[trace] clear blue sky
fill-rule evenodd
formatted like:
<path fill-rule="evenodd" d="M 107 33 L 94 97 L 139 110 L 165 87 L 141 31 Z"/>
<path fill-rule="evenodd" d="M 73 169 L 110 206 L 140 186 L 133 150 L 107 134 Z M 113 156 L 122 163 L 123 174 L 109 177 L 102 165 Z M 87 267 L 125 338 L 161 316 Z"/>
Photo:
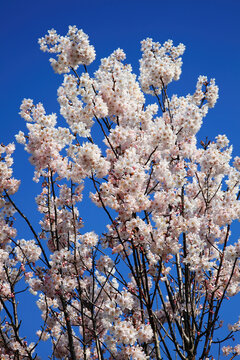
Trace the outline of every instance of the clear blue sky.
<path fill-rule="evenodd" d="M 226 133 L 234 147 L 234 155 L 240 154 L 239 132 L 240 128 L 240 96 L 239 92 L 240 72 L 240 0 L 174 0 L 170 1 L 154 0 L 86 0 L 38 0 L 0 0 L 0 44 L 1 48 L 0 65 L 1 78 L 0 86 L 1 90 L 0 103 L 1 128 L 0 141 L 5 144 L 14 140 L 14 135 L 25 128 L 24 122 L 18 114 L 22 98 L 33 98 L 35 102 L 43 102 L 47 112 L 58 112 L 58 104 L 56 98 L 56 91 L 61 82 L 62 77 L 54 73 L 48 62 L 48 55 L 39 50 L 37 39 L 45 35 L 48 29 L 54 28 L 64 36 L 69 25 L 75 25 L 85 31 L 90 37 L 90 41 L 96 47 L 97 58 L 93 70 L 98 65 L 101 58 L 107 56 L 115 49 L 119 47 L 123 48 L 127 54 L 127 61 L 133 65 L 134 70 L 138 72 L 138 60 L 140 56 L 140 42 L 143 38 L 150 37 L 161 43 L 172 38 L 175 44 L 181 42 L 186 45 L 186 51 L 183 57 L 183 72 L 179 82 L 172 83 L 171 91 L 183 95 L 193 91 L 199 74 L 215 78 L 220 90 L 220 97 L 216 106 L 205 119 L 205 122 L 198 139 L 213 138 L 218 134 Z M 31 191 L 37 192 L 38 187 L 32 184 L 32 168 L 27 162 L 27 156 L 18 144 L 15 159 L 15 177 L 24 179 L 19 194 L 16 198 L 22 205 L 26 213 L 30 214 L 35 208 L 34 202 L 31 196 Z M 239 312 L 233 308 L 226 313 L 227 323 L 233 315 Z M 24 226 L 19 232 L 20 238 L 24 236 Z M 27 316 L 30 325 L 32 318 Z"/>

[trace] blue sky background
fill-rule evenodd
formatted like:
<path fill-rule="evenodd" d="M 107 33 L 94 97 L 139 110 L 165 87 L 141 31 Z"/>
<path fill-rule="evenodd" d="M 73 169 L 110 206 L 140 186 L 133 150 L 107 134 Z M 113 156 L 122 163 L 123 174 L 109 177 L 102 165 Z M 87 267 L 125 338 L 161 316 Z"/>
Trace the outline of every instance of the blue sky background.
<path fill-rule="evenodd" d="M 18 114 L 22 98 L 33 98 L 34 102 L 42 102 L 48 113 L 57 112 L 59 108 L 56 98 L 57 89 L 63 77 L 55 74 L 49 64 L 47 54 L 40 51 L 37 39 L 45 35 L 48 29 L 55 28 L 59 34 L 65 35 L 69 25 L 76 25 L 89 35 L 91 44 L 95 46 L 97 57 L 92 67 L 93 72 L 97 67 L 101 58 L 107 56 L 118 47 L 123 48 L 127 55 L 127 61 L 133 65 L 134 71 L 138 73 L 138 60 L 141 56 L 140 41 L 148 36 L 161 43 L 171 38 L 176 46 L 180 41 L 186 45 L 186 51 L 183 57 L 183 71 L 180 81 L 172 83 L 170 87 L 171 92 L 183 95 L 194 92 L 198 75 L 214 77 L 220 89 L 220 97 L 215 108 L 210 111 L 198 136 L 200 140 L 207 136 L 212 139 L 219 134 L 226 134 L 234 147 L 234 156 L 240 154 L 239 132 L 240 128 L 240 95 L 239 91 L 240 77 L 240 1 L 235 0 L 174 0 L 170 1 L 154 0 L 123 0 L 119 1 L 113 0 L 43 0 L 39 1 L 29 0 L 0 0 L 0 38 L 1 54 L 0 59 L 1 87 L 0 106 L 1 127 L 0 142 L 6 143 L 14 141 L 14 135 L 20 130 L 25 130 L 25 124 Z M 24 153 L 21 146 L 17 145 L 14 169 L 16 178 L 21 178 L 23 182 L 15 199 L 29 217 L 36 208 L 32 194 L 39 193 L 39 187 L 32 182 L 33 168 L 27 161 L 28 155 Z M 87 230 L 92 229 L 92 215 L 94 219 L 94 227 L 103 232 L 103 218 L 99 217 L 97 222 L 94 207 L 86 209 L 87 216 L 83 216 Z M 34 316 L 38 317 L 38 312 L 29 306 L 31 300 L 26 300 L 25 307 L 27 329 L 34 333 L 36 328 Z M 226 308 L 225 317 L 229 323 L 239 312 L 237 298 L 231 307 Z M 22 222 L 19 231 L 19 238 L 31 236 Z M 234 227 L 237 232 L 232 236 L 239 238 L 240 225 Z M 33 222 L 37 223 L 37 217 L 33 217 Z"/>

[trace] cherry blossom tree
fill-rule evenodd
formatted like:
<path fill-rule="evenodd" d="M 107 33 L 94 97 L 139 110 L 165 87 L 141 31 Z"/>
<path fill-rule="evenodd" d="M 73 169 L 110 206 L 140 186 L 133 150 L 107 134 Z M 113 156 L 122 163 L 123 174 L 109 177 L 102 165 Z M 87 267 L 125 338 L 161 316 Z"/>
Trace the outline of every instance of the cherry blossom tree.
<path fill-rule="evenodd" d="M 1 229 L 0 238 L 0 304 L 1 308 L 0 347 L 1 359 L 39 359 L 38 344 L 44 341 L 51 342 L 52 348 L 49 359 L 85 360 L 90 359 L 130 359 L 134 360 L 153 359 L 218 359 L 218 349 L 231 360 L 240 354 L 240 343 L 231 341 L 240 328 L 240 319 L 233 324 L 223 324 L 221 312 L 223 302 L 240 292 L 240 240 L 230 236 L 232 221 L 240 219 L 240 157 L 231 158 L 232 149 L 226 136 L 220 134 L 212 141 L 202 141 L 198 144 L 196 136 L 209 109 L 215 105 L 219 93 L 214 79 L 208 80 L 206 76 L 199 76 L 194 94 L 180 97 L 167 95 L 169 83 L 180 78 L 184 45 L 174 46 L 170 39 L 162 45 L 149 38 L 141 42 L 140 77 L 134 74 L 130 65 L 125 62 L 125 53 L 120 49 L 103 59 L 97 71 L 91 76 L 88 67 L 95 60 L 95 50 L 82 30 L 70 26 L 66 36 L 59 36 L 54 29 L 39 41 L 41 50 L 57 56 L 49 60 L 55 72 L 64 76 L 58 94 L 61 115 L 66 121 L 67 127 L 57 126 L 57 115 L 47 115 L 42 103 L 34 104 L 31 99 L 23 99 L 20 114 L 26 122 L 27 131 L 17 133 L 16 139 L 30 155 L 30 161 L 35 170 L 34 180 L 40 184 L 40 192 L 36 199 L 38 211 L 41 215 L 40 230 L 35 228 L 13 196 L 18 190 L 21 181 L 15 179 L 12 171 L 14 144 L 1 145 L 0 180 Z M 36 335 L 36 341 L 30 343 L 23 333 L 21 315 L 18 310 L 19 287 L 25 292 L 26 285 L 42 314 L 42 320 Z M 109 222 L 103 234 L 84 231 L 84 215 L 78 211 L 86 181 L 93 186 L 88 198 L 104 212 Z M 32 234 L 32 239 L 20 239 L 16 229 L 15 213 L 22 217 Z M 222 336 L 218 329 L 225 325 L 227 335 Z"/>

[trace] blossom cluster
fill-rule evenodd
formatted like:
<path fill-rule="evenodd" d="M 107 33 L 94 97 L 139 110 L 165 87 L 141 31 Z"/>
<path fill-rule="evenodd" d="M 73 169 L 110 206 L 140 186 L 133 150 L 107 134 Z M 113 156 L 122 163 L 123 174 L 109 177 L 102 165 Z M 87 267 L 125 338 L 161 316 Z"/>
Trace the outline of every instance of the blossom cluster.
<path fill-rule="evenodd" d="M 48 31 L 48 34 L 44 37 L 39 39 L 40 47 L 42 51 L 52 53 L 57 53 L 57 60 L 51 58 L 50 62 L 55 72 L 60 74 L 69 72 L 71 68 L 77 69 L 80 64 L 89 65 L 95 58 L 95 51 L 93 46 L 89 44 L 88 36 L 81 30 L 79 30 L 74 26 L 69 26 L 69 31 L 65 37 L 58 35 L 54 29 Z"/>
<path fill-rule="evenodd" d="M 157 42 L 153 42 L 152 38 L 147 38 L 141 42 L 143 55 L 140 61 L 140 81 L 144 92 L 148 94 L 160 94 L 162 89 L 169 84 L 173 80 L 178 80 L 181 74 L 182 60 L 180 56 L 185 52 L 185 46 L 181 43 L 176 47 L 173 46 L 172 40 L 167 40 L 161 47 L 161 44 Z"/>

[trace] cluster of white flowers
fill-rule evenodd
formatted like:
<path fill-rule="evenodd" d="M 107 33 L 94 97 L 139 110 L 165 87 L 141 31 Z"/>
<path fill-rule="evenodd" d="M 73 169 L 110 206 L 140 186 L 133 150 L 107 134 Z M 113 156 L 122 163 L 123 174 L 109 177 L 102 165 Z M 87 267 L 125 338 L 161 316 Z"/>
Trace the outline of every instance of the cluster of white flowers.
<path fill-rule="evenodd" d="M 138 330 L 138 338 L 141 343 L 146 343 L 151 341 L 153 337 L 153 331 L 150 324 L 142 324 Z"/>
<path fill-rule="evenodd" d="M 142 59 L 140 61 L 140 78 L 139 78 L 143 91 L 148 94 L 160 94 L 163 87 L 167 85 L 174 80 L 178 80 L 181 74 L 182 60 L 180 56 L 184 53 L 186 47 L 182 44 L 180 44 L 176 47 L 173 46 L 173 42 L 169 40 L 162 45 L 157 42 L 153 42 L 153 40 L 149 38 L 141 42 L 142 46 L 141 49 L 143 53 Z"/>
<path fill-rule="evenodd" d="M 4 300 L 10 296 L 11 296 L 11 288 L 7 278 L 6 267 L 8 267 L 11 263 L 9 259 L 9 252 L 5 250 L 0 249 L 0 295 L 3 299 Z"/>
<path fill-rule="evenodd" d="M 27 127 L 29 131 L 27 137 L 28 141 L 26 141 L 26 136 L 21 132 L 16 135 L 16 140 L 25 145 L 25 150 L 31 154 L 30 161 L 36 168 L 35 176 L 34 180 L 38 181 L 39 177 L 45 173 L 42 171 L 50 166 L 53 171 L 58 171 L 59 175 L 63 177 L 67 177 L 68 169 L 68 163 L 59 152 L 68 144 L 71 144 L 74 137 L 70 133 L 69 129 L 60 127 L 56 128 L 56 114 L 49 115 L 45 115 L 45 110 L 41 103 L 34 106 L 31 99 L 24 99 L 21 106 L 21 115 L 27 122 Z"/>
<path fill-rule="evenodd" d="M 136 342 L 137 338 L 137 331 L 134 327 L 132 323 L 129 321 L 117 321 L 114 326 L 112 330 L 112 334 L 113 333 L 115 337 L 117 342 L 124 344 L 128 344 L 132 345 Z"/>
<path fill-rule="evenodd" d="M 58 99 L 60 106 L 60 111 L 61 115 L 65 118 L 72 132 L 82 137 L 86 137 L 90 136 L 91 127 L 94 124 L 93 117 L 103 117 L 107 115 L 107 108 L 100 95 L 96 94 L 94 90 L 96 85 L 94 81 L 90 78 L 88 74 L 82 74 L 79 79 L 71 75 L 65 75 L 64 80 L 62 86 L 58 90 Z M 78 98 L 81 94 L 81 100 Z M 83 104 L 87 104 L 84 106 Z"/>
<path fill-rule="evenodd" d="M 230 354 L 233 354 L 233 357 L 231 358 L 238 356 L 236 355 L 240 355 L 240 344 L 239 344 L 235 346 L 229 346 L 231 345 L 226 346 L 225 345 L 222 349 L 224 355 L 227 356 Z"/>
<path fill-rule="evenodd" d="M 196 90 L 192 98 L 195 104 L 201 107 L 203 105 L 204 101 L 206 101 L 209 108 L 210 108 L 214 107 L 217 100 L 219 96 L 218 95 L 218 91 L 219 91 L 218 87 L 215 83 L 215 79 L 211 79 L 209 83 L 208 80 L 206 76 L 199 76 L 196 86 Z M 205 89 L 203 91 L 203 87 L 204 85 Z"/>
<path fill-rule="evenodd" d="M 34 240 L 29 240 L 27 241 L 23 239 L 18 241 L 15 250 L 17 260 L 21 262 L 22 263 L 28 262 L 32 263 L 31 262 L 35 263 L 39 258 L 41 254 L 41 250 Z"/>
<path fill-rule="evenodd" d="M 235 324 L 231 325 L 229 324 L 228 326 L 229 330 L 235 332 L 240 330 L 240 316 L 239 319 Z"/>
<path fill-rule="evenodd" d="M 99 259 L 97 260 L 96 264 L 97 268 L 99 271 L 108 273 L 109 272 L 113 273 L 114 269 L 114 263 L 113 261 L 109 256 L 105 255 L 101 255 Z"/>
<path fill-rule="evenodd" d="M 103 157 L 101 155 L 101 149 L 97 145 L 89 143 L 84 143 L 80 146 L 72 145 L 68 150 L 68 155 L 74 160 L 74 164 L 72 169 L 73 177 L 76 169 L 76 172 L 79 172 L 79 167 L 86 176 L 90 176 L 94 174 L 98 177 L 104 177 L 108 172 L 110 165 L 108 161 Z"/>
<path fill-rule="evenodd" d="M 81 30 L 78 30 L 76 26 L 69 26 L 69 31 L 65 37 L 58 35 L 54 29 L 48 31 L 48 34 L 44 37 L 39 39 L 40 47 L 42 51 L 52 53 L 57 53 L 57 60 L 51 58 L 50 61 L 52 66 L 55 71 L 60 74 L 69 72 L 71 68 L 77 69 L 80 64 L 88 65 L 95 60 L 95 51 L 93 46 L 89 44 L 88 36 Z"/>
<path fill-rule="evenodd" d="M 12 168 L 13 160 L 12 156 L 11 156 L 15 149 L 15 144 L 11 143 L 6 146 L 5 146 L 1 144 L 0 147 L 0 190 L 1 194 L 4 190 L 6 191 L 11 195 L 17 192 L 20 184 L 20 181 L 13 178 L 12 175 L 13 173 Z M 2 154 L 6 153 L 5 156 Z"/>
<path fill-rule="evenodd" d="M 98 237 L 93 231 L 91 232 L 85 233 L 85 234 L 81 236 L 81 243 L 89 247 L 93 247 L 96 246 L 96 245 L 98 241 Z"/>
<path fill-rule="evenodd" d="M 144 352 L 141 347 L 137 345 L 138 346 L 135 346 L 127 347 L 125 351 L 123 356 L 128 356 L 132 358 L 134 360 L 147 360 L 148 358 L 148 357 Z"/>
<path fill-rule="evenodd" d="M 102 59 L 99 69 L 95 72 L 96 84 L 96 88 L 107 106 L 108 110 L 108 114 L 114 122 L 118 122 L 123 126 L 127 126 L 132 127 L 139 123 L 139 118 L 138 114 L 141 110 L 145 101 L 144 96 L 136 79 L 136 75 L 132 73 L 132 69 L 130 65 L 124 64 L 122 62 L 125 58 L 125 54 L 121 49 L 117 49 L 107 58 Z"/>
<path fill-rule="evenodd" d="M 202 119 L 206 114 L 207 110 L 207 106 L 200 108 L 192 101 L 191 97 L 182 97 L 178 98 L 175 94 L 171 100 L 171 106 L 172 124 L 176 133 L 178 134 L 179 141 L 185 141 L 185 139 L 196 135 L 197 132 L 199 131 L 202 124 Z"/>
<path fill-rule="evenodd" d="M 122 291 L 121 294 L 118 295 L 116 301 L 119 306 L 124 310 L 127 309 L 131 310 L 133 308 L 134 300 L 133 295 L 127 291 Z"/>

